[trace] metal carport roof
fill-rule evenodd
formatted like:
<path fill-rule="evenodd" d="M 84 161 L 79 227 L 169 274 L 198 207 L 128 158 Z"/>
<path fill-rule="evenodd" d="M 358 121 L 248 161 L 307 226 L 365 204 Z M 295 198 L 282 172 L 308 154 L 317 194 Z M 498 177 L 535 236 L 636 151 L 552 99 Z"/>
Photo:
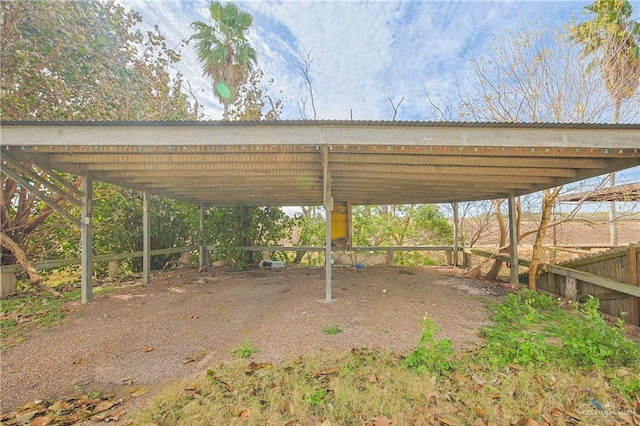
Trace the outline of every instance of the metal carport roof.
<path fill-rule="evenodd" d="M 330 177 L 330 192 L 334 202 L 349 201 L 354 204 L 434 203 L 490 199 L 521 195 L 630 167 L 640 165 L 640 124 L 556 124 L 364 121 L 159 122 L 1 122 L 3 169 L 27 162 L 46 168 L 81 175 L 89 173 L 94 179 L 206 206 L 257 205 L 295 206 L 324 204 L 324 176 Z"/>
<path fill-rule="evenodd" d="M 201 205 L 201 228 L 203 223 L 204 206 L 263 205 L 291 206 L 324 205 L 326 212 L 325 268 L 326 272 L 326 301 L 331 299 L 331 208 L 337 202 L 348 201 L 354 204 L 395 204 L 457 202 L 508 197 L 512 258 L 517 258 L 514 203 L 516 196 L 599 175 L 640 165 L 640 125 L 410 122 L 361 121 L 181 122 L 0 122 L 2 171 L 47 201 L 49 191 L 57 192 L 83 209 L 80 222 L 53 203 L 48 204 L 81 228 L 82 266 L 82 302 L 92 299 L 92 184 L 94 179 L 144 191 L 143 227 L 144 231 L 143 282 L 149 282 L 150 236 L 150 194 L 161 195 Z M 81 192 L 51 170 L 84 176 Z M 511 281 L 517 283 L 517 268 L 511 268 Z M 42 192 L 32 181 L 42 184 L 47 188 Z M 205 250 L 200 247 L 200 263 Z"/>

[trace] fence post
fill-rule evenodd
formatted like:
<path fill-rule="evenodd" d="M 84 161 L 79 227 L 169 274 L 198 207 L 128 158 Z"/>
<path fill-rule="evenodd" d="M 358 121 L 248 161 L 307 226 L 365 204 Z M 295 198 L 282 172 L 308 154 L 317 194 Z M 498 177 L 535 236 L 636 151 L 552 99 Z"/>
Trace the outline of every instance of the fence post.
<path fill-rule="evenodd" d="M 111 278 L 115 278 L 119 276 L 121 271 L 120 268 L 120 262 L 117 258 L 112 260 L 108 261 L 108 277 Z"/>
<path fill-rule="evenodd" d="M 638 252 L 637 247 L 629 247 L 626 252 L 627 278 L 628 283 L 636 286 L 640 285 L 640 280 L 638 268 Z M 640 326 L 639 297 L 628 295 L 628 315 L 626 321 L 634 325 Z"/>
<path fill-rule="evenodd" d="M 445 252 L 445 264 L 449 266 L 452 265 L 453 265 L 453 250 L 449 249 L 446 249 Z"/>
<path fill-rule="evenodd" d="M 472 255 L 469 253 L 464 252 L 463 255 L 463 267 L 467 269 L 472 269 L 473 267 Z"/>
<path fill-rule="evenodd" d="M 16 292 L 17 292 L 17 280 L 15 274 L 12 272 L 0 272 L 0 298 L 4 298 Z"/>

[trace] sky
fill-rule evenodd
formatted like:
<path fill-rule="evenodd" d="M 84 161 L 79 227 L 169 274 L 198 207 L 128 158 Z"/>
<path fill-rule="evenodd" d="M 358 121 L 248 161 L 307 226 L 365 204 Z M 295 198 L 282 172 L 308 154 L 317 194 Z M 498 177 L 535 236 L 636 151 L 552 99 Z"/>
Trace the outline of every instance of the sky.
<path fill-rule="evenodd" d="M 237 1 L 238 8 L 253 15 L 254 23 L 247 36 L 256 50 L 258 66 L 265 74 L 264 81 L 272 98 L 284 100 L 282 119 L 314 118 L 307 84 L 302 71 L 305 64 L 302 58 L 310 59 L 309 76 L 311 80 L 318 119 L 391 120 L 397 107 L 397 120 L 435 120 L 433 104 L 441 108 L 451 121 L 458 118 L 444 110 L 457 102 L 456 86 L 470 74 L 472 55 L 482 56 L 495 37 L 500 37 L 507 31 L 517 33 L 529 26 L 533 20 L 551 27 L 567 24 L 574 18 L 584 19 L 584 8 L 590 1 L 358 1 Z M 204 109 L 204 119 L 218 120 L 222 118 L 222 107 L 213 95 L 211 81 L 202 76 L 202 68 L 196 57 L 193 45 L 180 45 L 192 34 L 191 22 L 198 20 L 209 23 L 209 0 L 116 0 L 121 4 L 140 13 L 143 18 L 143 28 L 150 28 L 157 24 L 171 47 L 177 47 L 183 56 L 176 68 L 190 83 Z M 635 19 L 640 11 L 640 0 L 631 0 Z M 304 116 L 300 110 L 305 102 Z"/>
<path fill-rule="evenodd" d="M 378 1 L 368 2 L 346 1 L 285 1 L 264 1 L 235 2 L 239 7 L 253 16 L 254 24 L 247 36 L 257 52 L 258 66 L 265 72 L 265 81 L 271 80 L 269 95 L 284 100 L 282 119 L 302 119 L 300 104 L 306 101 L 306 118 L 313 118 L 309 93 L 302 71 L 304 64 L 302 57 L 311 59 L 309 73 L 312 83 L 318 119 L 349 119 L 380 120 L 393 119 L 394 105 L 398 108 L 396 120 L 425 120 L 433 118 L 433 109 L 427 96 L 439 107 L 450 105 L 456 98 L 456 85 L 469 74 L 471 55 L 483 55 L 494 36 L 500 37 L 506 29 L 517 33 L 534 19 L 551 26 L 567 24 L 574 16 L 580 18 L 588 1 Z M 141 13 L 145 27 L 157 24 L 171 46 L 177 46 L 192 34 L 191 23 L 197 20 L 209 22 L 208 0 L 118 0 L 123 6 Z M 180 48 L 184 59 L 176 66 L 194 88 L 202 89 L 197 97 L 204 106 L 204 119 L 221 119 L 223 110 L 213 96 L 211 81 L 202 77 L 202 69 L 195 55 L 193 44 Z M 634 0 L 634 10 L 640 11 L 640 0 Z"/>

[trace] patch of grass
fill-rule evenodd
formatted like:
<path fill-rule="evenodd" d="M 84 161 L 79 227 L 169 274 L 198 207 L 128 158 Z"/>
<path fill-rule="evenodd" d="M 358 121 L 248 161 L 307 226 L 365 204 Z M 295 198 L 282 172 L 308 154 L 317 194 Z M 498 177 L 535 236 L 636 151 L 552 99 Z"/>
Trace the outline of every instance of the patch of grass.
<path fill-rule="evenodd" d="M 322 330 L 324 334 L 331 335 L 335 335 L 343 332 L 343 331 L 337 324 L 335 325 L 326 327 Z"/>
<path fill-rule="evenodd" d="M 258 349 L 253 346 L 249 338 L 244 340 L 243 344 L 231 350 L 231 352 L 238 358 L 244 359 L 249 358 L 254 354 L 258 352 Z"/>
<path fill-rule="evenodd" d="M 1 347 L 3 351 L 26 340 L 31 332 L 37 329 L 52 327 L 60 322 L 66 317 L 67 311 L 64 306 L 67 302 L 79 300 L 81 291 L 78 287 L 69 291 L 65 291 L 62 298 L 55 298 L 52 294 L 45 292 L 38 292 L 23 296 L 5 299 L 0 302 L 0 338 L 2 342 Z M 119 287 L 109 286 L 98 286 L 94 288 L 94 295 L 116 291 Z"/>

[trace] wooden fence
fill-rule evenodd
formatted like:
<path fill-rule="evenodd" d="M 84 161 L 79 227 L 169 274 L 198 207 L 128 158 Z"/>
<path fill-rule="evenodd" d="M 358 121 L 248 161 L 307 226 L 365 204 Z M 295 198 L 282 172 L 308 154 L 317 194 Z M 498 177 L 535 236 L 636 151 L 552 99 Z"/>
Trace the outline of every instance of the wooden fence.
<path fill-rule="evenodd" d="M 640 308 L 640 275 L 638 266 L 640 262 L 640 245 L 634 244 L 627 247 L 614 248 L 604 253 L 591 255 L 556 265 L 552 264 L 540 264 L 541 272 L 536 283 L 538 290 L 572 300 L 581 300 L 590 296 L 596 297 L 600 302 L 600 311 L 608 315 L 621 318 L 633 325 L 640 326 L 639 314 Z M 476 248 L 464 248 L 465 260 L 464 265 L 470 267 L 470 256 L 476 256 L 498 260 L 514 265 L 528 267 L 529 261 L 522 259 L 518 259 L 517 263 L 513 263 L 509 255 Z M 519 282 L 528 286 L 528 273 L 519 274 Z M 589 252 L 582 250 L 583 254 Z"/>
<path fill-rule="evenodd" d="M 353 247 L 348 251 L 353 253 L 382 252 L 388 253 L 386 257 L 391 260 L 394 252 L 423 251 L 445 252 L 445 263 L 453 264 L 453 246 L 420 246 L 412 247 L 390 246 L 372 246 L 370 247 Z M 25 271 L 20 264 L 0 267 L 0 297 L 4 297 L 16 291 L 17 287 L 16 274 Z M 247 251 L 262 252 L 325 252 L 325 247 L 291 246 L 251 246 L 242 248 Z M 109 270 L 118 269 L 117 263 L 121 260 L 143 256 L 143 251 L 105 255 L 93 255 L 92 262 L 109 262 Z M 44 270 L 73 265 L 78 265 L 82 262 L 80 258 L 67 259 L 38 262 L 31 264 L 37 270 Z M 198 245 L 185 247 L 153 250 L 149 251 L 151 256 L 194 252 L 198 250 Z M 207 246 L 207 251 L 212 252 L 216 250 L 216 246 Z M 342 248 L 336 251 L 343 252 Z"/>
<path fill-rule="evenodd" d="M 640 245 L 612 249 L 604 253 L 589 256 L 555 265 L 545 265 L 537 283 L 539 289 L 564 297 L 570 300 L 576 300 L 592 296 L 600 300 L 600 310 L 609 315 L 622 318 L 633 325 L 640 326 L 639 314 L 640 310 L 640 275 L 638 266 L 640 262 Z"/>

